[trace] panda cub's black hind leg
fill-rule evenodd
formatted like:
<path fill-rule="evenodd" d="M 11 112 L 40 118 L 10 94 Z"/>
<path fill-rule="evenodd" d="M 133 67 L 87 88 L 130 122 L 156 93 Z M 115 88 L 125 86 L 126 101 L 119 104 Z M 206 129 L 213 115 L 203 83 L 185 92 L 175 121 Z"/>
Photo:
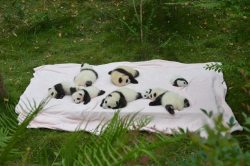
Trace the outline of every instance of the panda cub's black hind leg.
<path fill-rule="evenodd" d="M 138 84 L 138 82 L 134 77 L 130 77 L 130 82 L 133 84 Z"/>
<path fill-rule="evenodd" d="M 175 108 L 171 105 L 166 105 L 165 108 L 169 113 L 173 115 L 174 113 L 175 115 L 174 109 Z"/>
<path fill-rule="evenodd" d="M 137 69 L 134 77 L 135 77 L 135 78 L 139 76 L 139 71 Z"/>
<path fill-rule="evenodd" d="M 186 108 L 190 106 L 190 103 L 188 99 L 184 99 L 184 108 Z"/>

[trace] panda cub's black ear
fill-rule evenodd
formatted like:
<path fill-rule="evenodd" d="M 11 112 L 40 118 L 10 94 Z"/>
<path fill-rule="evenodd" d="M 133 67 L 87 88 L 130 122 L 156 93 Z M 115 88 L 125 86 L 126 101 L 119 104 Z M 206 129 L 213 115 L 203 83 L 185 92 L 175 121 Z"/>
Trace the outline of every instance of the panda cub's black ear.
<path fill-rule="evenodd" d="M 101 89 L 98 93 L 98 96 L 100 96 L 104 94 L 106 92 L 102 90 Z"/>
<path fill-rule="evenodd" d="M 85 66 L 83 65 L 85 64 L 81 64 L 81 67 Z"/>

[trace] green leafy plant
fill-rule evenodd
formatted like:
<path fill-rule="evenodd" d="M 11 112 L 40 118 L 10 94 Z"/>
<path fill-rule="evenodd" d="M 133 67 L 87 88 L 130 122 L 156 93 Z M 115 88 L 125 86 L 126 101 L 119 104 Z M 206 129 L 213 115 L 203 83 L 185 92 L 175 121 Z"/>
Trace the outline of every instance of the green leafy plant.
<path fill-rule="evenodd" d="M 20 141 L 24 137 L 26 129 L 29 124 L 33 119 L 44 107 L 48 102 L 50 98 L 46 98 L 37 105 L 34 101 L 32 104 L 29 100 L 28 103 L 29 104 L 24 104 L 25 108 L 21 108 L 25 111 L 29 110 L 30 112 L 27 116 L 25 120 L 19 125 L 21 126 L 15 127 L 15 125 L 16 123 L 13 124 L 13 120 L 11 119 L 5 119 L 3 120 L 4 117 L 0 117 L 1 121 L 0 121 L 3 125 L 4 128 L 5 126 L 5 131 L 11 131 L 10 137 L 5 137 L 8 138 L 4 140 L 5 146 L 3 146 L 1 147 L 0 160 L 0 164 L 4 164 L 9 160 L 9 156 L 11 152 L 14 148 L 18 141 Z M 11 124 L 12 124 L 11 126 L 9 129 L 8 124 Z"/>
<path fill-rule="evenodd" d="M 204 163 L 207 165 L 247 165 L 248 162 L 249 164 L 250 158 L 250 153 L 248 152 L 244 152 L 240 147 L 239 143 L 236 138 L 232 137 L 230 134 L 230 128 L 234 126 L 235 125 L 235 121 L 233 117 L 230 118 L 226 126 L 223 122 L 223 115 L 221 114 L 219 115 L 214 117 L 213 119 L 214 123 L 214 127 L 212 128 L 208 126 L 205 126 L 205 129 L 208 135 L 208 139 L 203 139 L 198 136 L 199 135 L 191 134 L 191 139 L 195 145 L 197 145 L 200 149 L 199 156 L 193 160 L 191 165 L 193 164 L 198 165 Z M 205 113 L 210 119 L 209 113 Z M 249 116 L 246 120 L 247 122 L 248 120 Z"/>
<path fill-rule="evenodd" d="M 58 153 L 61 160 L 56 163 L 62 165 L 120 165 L 132 159 L 135 159 L 144 154 L 145 154 L 154 159 L 154 155 L 150 152 L 150 148 L 155 148 L 150 146 L 145 141 L 141 140 L 135 144 L 127 144 L 129 139 L 128 136 L 128 130 L 132 128 L 135 130 L 138 130 L 150 122 L 148 118 L 137 120 L 135 118 L 137 114 L 132 115 L 124 117 L 120 117 L 119 112 L 116 112 L 111 120 L 107 123 L 99 126 L 96 130 L 101 130 L 97 132 L 99 136 L 94 136 L 90 137 L 87 141 L 80 145 L 78 144 L 81 139 L 78 133 L 73 134 L 64 144 L 62 148 Z"/>

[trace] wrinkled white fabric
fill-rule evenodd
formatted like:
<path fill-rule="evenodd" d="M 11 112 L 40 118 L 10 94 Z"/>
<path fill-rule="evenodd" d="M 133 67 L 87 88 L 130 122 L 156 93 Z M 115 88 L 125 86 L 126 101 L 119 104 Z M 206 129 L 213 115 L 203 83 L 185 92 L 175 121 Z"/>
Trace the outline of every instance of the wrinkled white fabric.
<path fill-rule="evenodd" d="M 28 127 L 33 128 L 45 128 L 72 131 L 78 129 L 93 132 L 99 124 L 104 123 L 111 119 L 116 110 L 108 109 L 104 109 L 100 107 L 101 100 L 109 93 L 119 88 L 112 84 L 108 72 L 120 65 L 125 65 L 130 66 L 139 70 L 140 74 L 137 79 L 140 84 L 129 84 L 128 87 L 142 93 L 145 89 L 159 87 L 174 91 L 186 97 L 190 102 L 191 106 L 181 111 L 176 111 L 175 115 L 170 114 L 161 106 L 149 106 L 150 99 L 141 99 L 128 103 L 127 107 L 121 109 L 120 116 L 125 116 L 129 114 L 139 112 L 136 118 L 144 117 L 148 117 L 152 118 L 151 122 L 142 130 L 153 131 L 159 131 L 170 134 L 181 128 L 191 131 L 201 131 L 201 136 L 206 136 L 206 133 L 202 131 L 204 125 L 207 124 L 213 128 L 213 121 L 204 114 L 200 109 L 204 109 L 208 111 L 213 111 L 213 115 L 223 114 L 223 121 L 226 125 L 231 117 L 235 118 L 232 111 L 225 100 L 227 88 L 223 78 L 223 74 L 212 71 L 204 70 L 206 63 L 194 64 L 185 64 L 176 62 L 161 60 L 150 60 L 152 61 L 132 62 L 117 62 L 94 66 L 99 76 L 97 80 L 93 85 L 107 92 L 103 95 L 91 100 L 87 105 L 79 104 L 75 104 L 72 100 L 71 96 L 66 96 L 62 99 L 51 99 L 44 109 L 31 122 Z M 29 101 L 34 101 L 38 103 L 47 96 L 48 88 L 60 82 L 65 81 L 73 82 L 73 78 L 80 71 L 80 64 L 58 64 L 54 65 L 46 65 L 35 68 L 34 76 L 26 90 L 21 96 L 19 102 L 16 107 L 16 111 L 19 115 L 18 118 L 19 122 L 23 121 L 29 112 L 29 109 L 22 109 L 23 105 Z M 182 76 L 190 83 L 186 88 L 175 87 L 171 85 L 171 80 L 177 76 Z M 242 128 L 237 121 L 231 131 L 242 130 Z"/>

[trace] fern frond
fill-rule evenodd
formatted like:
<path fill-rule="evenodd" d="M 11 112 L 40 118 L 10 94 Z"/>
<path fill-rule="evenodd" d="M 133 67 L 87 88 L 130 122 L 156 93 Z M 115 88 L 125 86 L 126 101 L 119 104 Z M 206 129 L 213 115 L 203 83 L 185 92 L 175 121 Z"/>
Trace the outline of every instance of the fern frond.
<path fill-rule="evenodd" d="M 31 110 L 28 112 L 31 112 L 21 124 L 22 125 L 18 126 L 14 133 L 12 135 L 6 146 L 5 146 L 0 154 L 0 164 L 4 164 L 8 159 L 8 157 L 13 149 L 17 142 L 21 140 L 25 132 L 28 125 L 33 119 L 45 106 L 49 101 L 49 98 L 45 98 L 45 99 L 41 101 L 38 105 L 35 103 L 31 104 L 30 100 L 29 102 L 28 100 L 28 105 L 25 105 Z"/>

